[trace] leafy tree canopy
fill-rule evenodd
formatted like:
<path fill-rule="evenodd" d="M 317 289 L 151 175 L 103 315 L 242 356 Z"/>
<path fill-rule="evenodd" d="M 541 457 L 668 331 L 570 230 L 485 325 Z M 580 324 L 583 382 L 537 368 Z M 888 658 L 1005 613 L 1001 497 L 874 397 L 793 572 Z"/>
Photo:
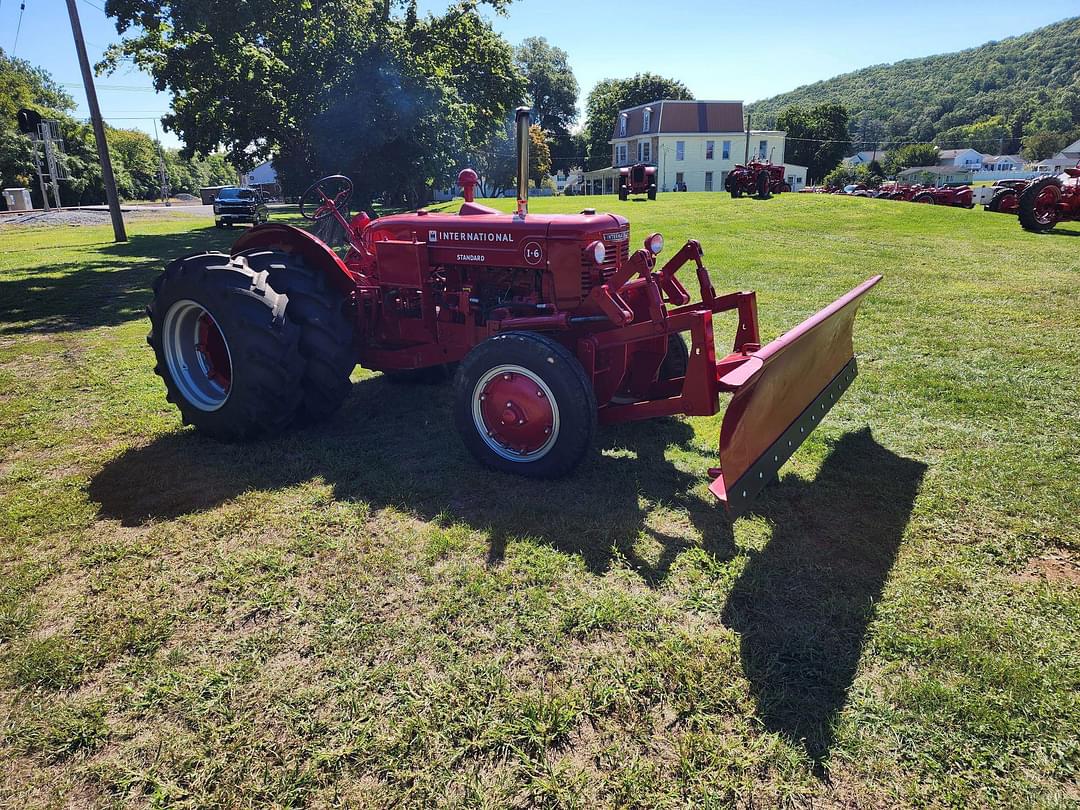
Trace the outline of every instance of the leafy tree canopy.
<path fill-rule="evenodd" d="M 683 82 L 650 73 L 641 73 L 625 79 L 606 79 L 599 82 L 589 93 L 586 107 L 585 134 L 587 150 L 586 168 L 591 170 L 611 165 L 611 148 L 608 142 L 614 129 L 615 120 L 619 110 L 656 100 L 668 99 L 681 100 L 693 100 L 693 95 Z"/>
<path fill-rule="evenodd" d="M 524 40 L 515 51 L 515 63 L 524 77 L 526 97 L 533 110 L 532 122 L 555 135 L 566 134 L 577 118 L 576 104 L 579 87 L 569 63 L 568 53 L 560 48 L 551 46 L 544 37 L 531 37 Z"/>
<path fill-rule="evenodd" d="M 524 92 L 524 83 L 514 63 L 512 49 L 478 13 L 479 0 L 461 0 L 439 15 L 418 16 L 415 0 L 341 0 L 335 3 L 299 0 L 262 0 L 256 3 L 220 3 L 213 0 L 107 0 L 106 9 L 126 39 L 108 52 L 103 66 L 113 69 L 124 56 L 150 72 L 158 89 L 173 92 L 173 112 L 163 121 L 183 138 L 189 153 L 211 153 L 221 144 L 232 162 L 244 169 L 272 156 L 286 187 L 295 191 L 320 174 L 345 173 L 354 179 L 361 203 L 379 195 L 416 203 L 432 183 L 448 183 L 462 155 L 484 142 Z M 483 0 L 485 4 L 502 13 L 509 0 Z"/>
<path fill-rule="evenodd" d="M 888 174 L 895 175 L 898 171 L 908 168 L 920 166 L 932 166 L 937 164 L 939 157 L 939 151 L 937 147 L 929 144 L 909 144 L 888 152 L 885 161 L 885 169 Z"/>
<path fill-rule="evenodd" d="M 849 117 L 847 111 L 842 105 L 834 103 L 823 103 L 808 108 L 793 106 L 784 110 L 777 118 L 776 127 L 786 132 L 785 159 L 792 164 L 808 166 L 808 178 L 821 178 L 838 164 L 849 149 L 848 131 Z"/>
<path fill-rule="evenodd" d="M 827 102 L 844 103 L 851 115 L 849 130 L 857 150 L 906 142 L 933 142 L 944 148 L 970 147 L 985 152 L 1013 153 L 1021 148 L 1026 138 L 1043 131 L 1067 133 L 1080 129 L 1080 76 L 1076 70 L 1080 47 L 1080 16 L 1024 34 L 963 51 L 869 67 L 805 86 L 753 104 L 752 112 L 768 118 L 793 105 L 806 106 Z"/>

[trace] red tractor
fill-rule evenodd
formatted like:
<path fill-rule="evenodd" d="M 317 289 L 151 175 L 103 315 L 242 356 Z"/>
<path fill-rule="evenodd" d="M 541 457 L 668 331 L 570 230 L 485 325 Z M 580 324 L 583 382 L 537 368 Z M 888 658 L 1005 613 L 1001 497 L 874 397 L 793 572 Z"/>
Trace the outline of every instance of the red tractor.
<path fill-rule="evenodd" d="M 912 185 L 900 183 L 896 181 L 891 181 L 882 184 L 878 190 L 875 196 L 880 199 L 884 199 L 904 201 L 911 201 L 916 194 L 923 190 L 920 185 Z"/>
<path fill-rule="evenodd" d="M 1031 180 L 1019 179 L 1005 179 L 996 181 L 992 186 L 976 189 L 973 198 L 975 204 L 983 204 L 985 211 L 1017 215 L 1020 194 L 1031 184 Z"/>
<path fill-rule="evenodd" d="M 529 109 L 517 110 L 518 202 L 516 214 L 504 214 L 474 202 L 475 171 L 458 175 L 466 199 L 456 215 L 419 211 L 371 220 L 364 212 L 345 218 L 352 182 L 339 176 L 317 181 L 301 199 L 301 213 L 310 219 L 338 218 L 350 245 L 344 260 L 311 233 L 278 222 L 245 231 L 228 253 L 200 253 L 173 260 L 155 281 L 148 338 L 169 398 L 187 423 L 220 440 L 238 440 L 280 432 L 297 420 L 325 419 L 337 410 L 350 391 L 353 366 L 400 374 L 455 365 L 453 420 L 466 448 L 482 463 L 498 470 L 541 478 L 566 475 L 583 459 L 600 425 L 672 415 L 716 415 L 722 394 L 731 394 L 720 429 L 718 466 L 709 489 L 735 514 L 743 511 L 842 395 L 857 373 L 851 335 L 859 301 L 881 278 L 876 275 L 770 343 L 761 344 L 754 292 L 715 293 L 699 242 L 690 239 L 665 262 L 658 260 L 665 240 L 654 232 L 632 251 L 627 219 L 589 209 L 575 215 L 535 215 L 527 211 Z M 731 352 L 717 358 L 713 315 L 733 311 L 739 319 Z M 694 301 L 678 276 L 688 265 L 700 291 Z"/>
<path fill-rule="evenodd" d="M 1021 226 L 1026 230 L 1037 232 L 1049 231 L 1059 222 L 1080 220 L 1080 162 L 1076 167 L 1066 168 L 1061 174 L 1039 177 L 1031 181 L 1029 186 L 1019 195 L 1017 211 Z"/>
<path fill-rule="evenodd" d="M 724 182 L 726 190 L 735 198 L 753 194 L 760 198 L 765 199 L 775 193 L 791 192 L 792 188 L 784 179 L 785 166 L 755 159 L 745 164 L 737 164 L 733 170 L 729 172 Z"/>
<path fill-rule="evenodd" d="M 972 198 L 972 190 L 970 186 L 965 185 L 951 186 L 925 187 L 917 191 L 910 200 L 915 203 L 970 208 L 975 207 Z"/>
<path fill-rule="evenodd" d="M 657 191 L 656 176 L 656 167 L 642 163 L 627 167 L 619 168 L 619 197 L 620 201 L 626 201 L 630 195 L 640 195 L 645 194 L 649 200 L 655 200 Z"/>

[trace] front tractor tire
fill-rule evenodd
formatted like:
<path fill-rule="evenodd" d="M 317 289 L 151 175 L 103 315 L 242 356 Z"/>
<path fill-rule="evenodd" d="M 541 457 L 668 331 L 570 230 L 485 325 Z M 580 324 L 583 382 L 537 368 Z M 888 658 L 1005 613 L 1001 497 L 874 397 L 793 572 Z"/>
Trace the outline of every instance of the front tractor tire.
<path fill-rule="evenodd" d="M 548 336 L 530 332 L 509 332 L 492 337 L 475 347 L 460 364 L 454 385 L 454 422 L 465 445 L 478 461 L 492 469 L 537 478 L 556 478 L 574 470 L 591 447 L 596 430 L 597 408 L 592 385 L 581 365 L 571 352 Z"/>
<path fill-rule="evenodd" d="M 308 265 L 302 257 L 281 251 L 257 249 L 239 254 L 253 270 L 267 273 L 271 287 L 287 296 L 286 317 L 300 328 L 299 350 L 306 366 L 300 382 L 302 393 L 301 408 L 298 416 L 304 423 L 325 420 L 339 409 L 352 389 L 350 376 L 356 364 L 353 311 L 342 293 L 330 285 L 325 273 Z"/>
<path fill-rule="evenodd" d="M 994 193 L 990 201 L 985 207 L 985 211 L 996 213 L 1015 213 L 1018 195 L 1014 189 L 1004 188 Z"/>
<path fill-rule="evenodd" d="M 183 421 L 218 439 L 240 441 L 287 428 L 300 402 L 304 363 L 300 350 L 301 328 L 286 317 L 288 298 L 270 285 L 267 273 L 254 271 L 243 258 L 217 253 L 203 253 L 172 261 L 154 282 L 154 297 L 147 310 L 152 326 L 146 340 L 156 355 L 155 373 L 163 378 L 168 400 L 179 408 Z"/>
<path fill-rule="evenodd" d="M 657 196 L 657 188 L 655 183 L 649 186 L 647 194 L 647 198 L 651 201 L 655 201 Z"/>
<path fill-rule="evenodd" d="M 767 199 L 771 196 L 770 185 L 770 178 L 767 171 L 760 171 L 756 178 L 755 184 L 756 194 L 759 199 Z"/>
<path fill-rule="evenodd" d="M 1021 226 L 1026 230 L 1033 232 L 1046 232 L 1054 228 L 1058 220 L 1057 208 L 1062 196 L 1062 183 L 1056 176 L 1046 176 L 1035 181 L 1020 194 L 1017 212 Z"/>

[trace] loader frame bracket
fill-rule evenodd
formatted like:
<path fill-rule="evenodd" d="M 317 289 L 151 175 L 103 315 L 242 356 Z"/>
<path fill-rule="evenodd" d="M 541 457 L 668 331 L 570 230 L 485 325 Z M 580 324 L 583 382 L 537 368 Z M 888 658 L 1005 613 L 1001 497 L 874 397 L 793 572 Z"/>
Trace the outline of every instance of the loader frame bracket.
<path fill-rule="evenodd" d="M 857 360 L 853 356 L 834 378 L 770 447 L 733 484 L 725 482 L 721 470 L 710 470 L 710 475 L 717 476 L 709 488 L 718 499 L 725 503 L 730 515 L 734 518 L 744 513 L 764 487 L 774 480 L 779 470 L 803 443 L 845 391 L 857 375 Z"/>

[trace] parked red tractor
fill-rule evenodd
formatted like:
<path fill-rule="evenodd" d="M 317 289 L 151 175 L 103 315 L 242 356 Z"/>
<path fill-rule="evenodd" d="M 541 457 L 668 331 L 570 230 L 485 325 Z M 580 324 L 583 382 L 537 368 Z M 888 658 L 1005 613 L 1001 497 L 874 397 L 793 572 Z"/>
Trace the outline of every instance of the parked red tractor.
<path fill-rule="evenodd" d="M 1049 175 L 1033 179 L 1030 184 L 1019 196 L 1017 212 L 1021 226 L 1027 230 L 1037 232 L 1049 231 L 1059 222 L 1080 220 L 1080 162 L 1076 167 L 1068 168 L 1058 175 Z"/>
<path fill-rule="evenodd" d="M 894 181 L 889 181 L 881 185 L 875 196 L 880 199 L 884 199 L 904 201 L 911 201 L 918 192 L 922 191 L 922 187 L 918 185 L 913 185 L 901 183 Z"/>
<path fill-rule="evenodd" d="M 204 253 L 173 260 L 155 282 L 149 339 L 170 400 L 200 431 L 229 441 L 280 432 L 295 420 L 331 416 L 348 394 L 354 365 L 391 373 L 456 364 L 453 418 L 467 450 L 494 469 L 543 478 L 564 475 L 577 465 L 592 444 L 596 425 L 673 415 L 714 415 L 723 393 L 731 395 L 720 429 L 718 466 L 710 489 L 735 515 L 742 511 L 823 418 L 857 374 L 851 334 L 859 302 L 881 276 L 871 278 L 779 338 L 761 345 L 754 292 L 715 293 L 699 242 L 689 240 L 664 264 L 657 262 L 665 241 L 654 232 L 633 252 L 627 219 L 589 209 L 575 215 L 536 215 L 527 213 L 529 109 L 517 113 L 518 213 L 503 214 L 474 202 L 475 171 L 460 173 L 465 199 L 457 215 L 419 211 L 372 220 L 362 212 L 348 221 L 343 212 L 353 184 L 342 176 L 320 179 L 301 199 L 301 213 L 310 219 L 339 218 L 351 245 L 343 260 L 315 236 L 282 223 L 268 223 L 245 232 L 227 253 Z M 716 358 L 713 315 L 732 311 L 739 317 L 732 352 Z M 694 302 L 677 275 L 689 264 L 701 294 Z"/>
<path fill-rule="evenodd" d="M 923 187 L 911 198 L 911 202 L 926 204 L 970 208 L 974 206 L 972 199 L 972 190 L 970 186 L 964 185 L 960 186 Z"/>
<path fill-rule="evenodd" d="M 977 204 L 982 203 L 985 211 L 1017 215 L 1020 194 L 1030 185 L 1031 181 L 1023 179 L 1006 179 L 996 181 L 991 186 L 974 189 L 973 202 Z"/>
<path fill-rule="evenodd" d="M 725 188 L 734 198 L 753 194 L 760 198 L 767 198 L 774 193 L 791 192 L 792 188 L 784 179 L 785 166 L 755 159 L 745 164 L 737 164 L 724 180 Z"/>
<path fill-rule="evenodd" d="M 637 195 L 646 194 L 649 200 L 655 200 L 657 191 L 656 178 L 656 167 L 640 163 L 629 167 L 620 168 L 619 185 L 619 200 L 626 201 L 630 195 Z"/>

